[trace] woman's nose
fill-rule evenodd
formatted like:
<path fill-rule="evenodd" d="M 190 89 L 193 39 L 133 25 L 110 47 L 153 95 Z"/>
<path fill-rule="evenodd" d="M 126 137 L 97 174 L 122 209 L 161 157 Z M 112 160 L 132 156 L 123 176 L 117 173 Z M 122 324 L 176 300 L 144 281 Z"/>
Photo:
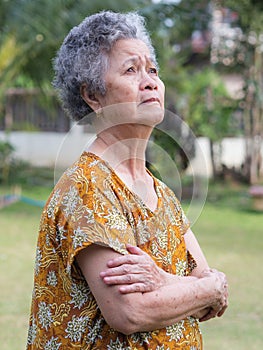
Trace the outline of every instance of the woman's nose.
<path fill-rule="evenodd" d="M 150 76 L 148 75 L 150 74 L 145 73 L 142 78 L 140 86 L 140 88 L 143 90 L 147 89 L 152 90 L 156 90 L 157 88 L 157 84 L 155 80 Z"/>

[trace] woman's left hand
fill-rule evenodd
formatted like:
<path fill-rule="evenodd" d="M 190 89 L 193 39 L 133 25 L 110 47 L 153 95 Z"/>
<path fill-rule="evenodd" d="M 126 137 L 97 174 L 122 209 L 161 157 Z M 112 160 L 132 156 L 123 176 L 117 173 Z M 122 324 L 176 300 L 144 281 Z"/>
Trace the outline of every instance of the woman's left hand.
<path fill-rule="evenodd" d="M 223 283 L 221 287 L 221 292 L 222 296 L 220 302 L 221 303 L 216 304 L 201 311 L 195 315 L 193 316 L 197 318 L 198 318 L 200 322 L 203 322 L 215 317 L 221 317 L 224 313 L 226 310 L 228 306 L 228 285 L 226 277 L 222 272 L 218 271 L 215 269 L 205 269 L 202 274 L 203 277 L 208 276 L 213 274 L 218 276 Z"/>
<path fill-rule="evenodd" d="M 151 292 L 163 286 L 167 281 L 166 272 L 159 268 L 149 255 L 136 246 L 128 245 L 126 247 L 130 254 L 124 255 L 107 262 L 108 269 L 100 273 L 100 276 L 106 285 L 120 285 L 119 290 L 122 294 L 137 292 Z"/>

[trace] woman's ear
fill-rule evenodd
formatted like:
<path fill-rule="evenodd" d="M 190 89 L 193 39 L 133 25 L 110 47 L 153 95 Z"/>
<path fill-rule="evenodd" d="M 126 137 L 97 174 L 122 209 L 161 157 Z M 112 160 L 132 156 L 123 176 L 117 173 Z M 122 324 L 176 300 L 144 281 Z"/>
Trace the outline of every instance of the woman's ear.
<path fill-rule="evenodd" d="M 101 108 L 100 102 L 99 101 L 94 94 L 90 94 L 88 90 L 87 85 L 86 83 L 83 83 L 80 88 L 80 93 L 83 99 L 95 112 L 99 109 Z"/>

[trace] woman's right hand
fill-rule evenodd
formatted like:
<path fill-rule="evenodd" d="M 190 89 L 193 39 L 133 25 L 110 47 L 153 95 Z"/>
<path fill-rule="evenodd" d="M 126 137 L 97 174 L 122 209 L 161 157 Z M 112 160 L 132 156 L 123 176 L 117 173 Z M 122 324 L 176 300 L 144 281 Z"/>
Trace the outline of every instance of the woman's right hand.
<path fill-rule="evenodd" d="M 100 273 L 100 276 L 106 285 L 119 285 L 119 291 L 123 294 L 138 292 L 142 292 L 142 293 L 154 291 L 168 283 L 168 274 L 156 265 L 152 258 L 138 247 L 130 245 L 127 245 L 127 249 L 130 254 L 120 256 L 112 260 L 108 261 L 108 269 Z"/>

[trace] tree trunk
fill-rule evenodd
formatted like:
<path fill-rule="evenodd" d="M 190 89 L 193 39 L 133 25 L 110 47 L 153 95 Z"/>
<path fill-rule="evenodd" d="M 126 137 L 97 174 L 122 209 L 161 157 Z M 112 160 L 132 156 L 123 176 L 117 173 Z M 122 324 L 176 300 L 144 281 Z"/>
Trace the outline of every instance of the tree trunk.
<path fill-rule="evenodd" d="M 217 174 L 216 166 L 215 157 L 214 147 L 214 143 L 210 138 L 209 140 L 210 149 L 210 153 L 212 168 L 212 177 L 215 178 Z"/>
<path fill-rule="evenodd" d="M 262 54 L 259 46 L 255 48 L 254 58 L 255 56 L 254 65 L 254 77 L 255 84 L 254 103 L 252 109 L 252 114 L 253 120 L 252 124 L 251 147 L 251 157 L 250 180 L 250 184 L 256 184 L 260 181 L 261 159 L 262 130 L 262 115 L 263 111 L 262 104 L 262 96 L 263 92 L 262 81 Z"/>
<path fill-rule="evenodd" d="M 263 72 L 262 54 L 259 47 L 255 47 L 254 56 L 254 65 L 250 68 L 249 75 L 249 79 L 250 83 L 247 90 L 246 103 L 246 108 L 244 112 L 245 135 L 247 140 L 246 143 L 246 154 L 244 168 L 244 172 L 247 179 L 250 184 L 257 184 L 263 179 L 262 158 L 261 150 L 263 139 L 263 104 L 262 100 L 263 90 L 263 85 L 262 70 Z"/>

